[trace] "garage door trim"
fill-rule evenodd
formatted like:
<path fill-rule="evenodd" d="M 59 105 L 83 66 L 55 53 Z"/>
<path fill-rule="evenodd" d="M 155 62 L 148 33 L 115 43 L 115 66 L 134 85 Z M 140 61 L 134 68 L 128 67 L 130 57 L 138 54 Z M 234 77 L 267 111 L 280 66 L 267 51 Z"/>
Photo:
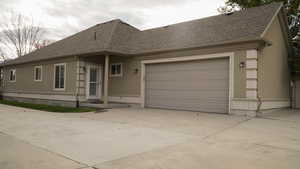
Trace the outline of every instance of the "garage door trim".
<path fill-rule="evenodd" d="M 216 59 L 219 58 L 229 58 L 229 93 L 228 112 L 231 113 L 231 102 L 233 97 L 233 93 L 234 85 L 233 87 L 234 77 L 234 53 L 232 52 L 228 52 L 226 53 L 218 53 L 206 55 L 202 55 L 186 56 L 181 57 L 165 58 L 161 59 L 145 60 L 141 61 L 141 107 L 145 108 L 145 81 L 146 71 L 145 71 L 147 63 L 148 64 L 160 63 L 177 62 L 189 61 L 198 60 Z"/>

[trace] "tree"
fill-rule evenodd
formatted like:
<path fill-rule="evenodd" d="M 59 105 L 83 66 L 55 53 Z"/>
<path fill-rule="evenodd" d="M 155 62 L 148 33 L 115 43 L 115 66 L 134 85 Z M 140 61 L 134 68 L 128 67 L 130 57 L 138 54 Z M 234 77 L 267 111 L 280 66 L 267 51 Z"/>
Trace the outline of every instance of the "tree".
<path fill-rule="evenodd" d="M 32 19 L 29 18 L 20 14 L 16 14 L 12 12 L 10 16 L 4 18 L 5 23 L 0 24 L 0 47 L 2 47 L 2 53 L 7 56 L 10 55 L 14 55 L 15 57 L 19 57 L 24 55 L 35 50 L 35 45 L 43 39 L 45 32 L 45 30 L 39 26 L 35 25 Z"/>
<path fill-rule="evenodd" d="M 229 10 L 235 9 L 233 10 L 242 10 L 248 8 L 259 6 L 272 3 L 273 2 L 283 2 L 284 7 L 286 10 L 288 22 L 289 32 L 291 37 L 292 45 L 292 46 L 294 50 L 294 56 L 292 56 L 291 66 L 293 75 L 300 74 L 300 21 L 300 0 L 228 0 L 225 2 L 225 6 L 219 8 L 218 11 L 221 13 L 233 12 Z"/>
<path fill-rule="evenodd" d="M 237 7 L 241 9 L 244 9 L 259 6 L 272 3 L 273 2 L 283 2 L 285 8 L 287 12 L 288 22 L 291 36 L 293 39 L 294 40 L 298 40 L 299 43 L 300 38 L 297 37 L 300 36 L 300 11 L 299 7 L 300 3 L 300 0 L 252 0 L 248 1 L 242 0 L 227 0 L 225 4 L 226 4 L 225 7 L 229 8 L 237 9 Z M 223 8 L 225 8 L 224 7 L 220 7 Z"/>
<path fill-rule="evenodd" d="M 1 47 L 0 48 L 0 63 L 5 61 L 6 59 L 5 55 Z"/>

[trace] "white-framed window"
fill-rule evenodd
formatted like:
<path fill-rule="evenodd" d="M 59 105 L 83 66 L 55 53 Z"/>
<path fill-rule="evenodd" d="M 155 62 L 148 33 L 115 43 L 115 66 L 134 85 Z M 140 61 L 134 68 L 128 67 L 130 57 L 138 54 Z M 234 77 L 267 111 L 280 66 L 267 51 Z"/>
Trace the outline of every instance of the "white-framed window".
<path fill-rule="evenodd" d="M 66 78 L 66 65 L 65 63 L 61 63 L 59 64 L 55 64 L 54 67 L 54 89 L 57 90 L 65 90 Z"/>
<path fill-rule="evenodd" d="M 10 69 L 9 72 L 9 81 L 12 82 L 16 82 L 16 69 Z"/>
<path fill-rule="evenodd" d="M 4 72 L 3 68 L 0 68 L 0 87 L 2 87 L 4 82 Z"/>
<path fill-rule="evenodd" d="M 123 70 L 122 70 L 123 68 L 122 63 L 113 63 L 115 64 L 111 64 L 110 67 L 110 76 L 113 77 L 121 77 L 123 74 Z"/>
<path fill-rule="evenodd" d="M 41 80 L 42 82 L 42 66 L 35 66 L 34 69 L 34 81 L 40 82 Z"/>

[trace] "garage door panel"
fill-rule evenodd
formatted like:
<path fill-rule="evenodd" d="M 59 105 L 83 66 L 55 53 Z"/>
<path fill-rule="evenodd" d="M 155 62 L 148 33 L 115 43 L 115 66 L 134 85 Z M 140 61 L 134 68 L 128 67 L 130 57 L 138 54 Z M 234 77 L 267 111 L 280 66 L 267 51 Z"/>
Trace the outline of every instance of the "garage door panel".
<path fill-rule="evenodd" d="M 203 60 L 187 62 L 180 62 L 146 65 L 145 104 L 148 107 L 186 110 L 226 113 L 228 112 L 229 88 L 229 59 L 223 59 Z"/>
<path fill-rule="evenodd" d="M 205 105 L 211 104 L 218 105 L 227 105 L 227 103 L 221 101 L 224 99 L 206 98 L 208 99 L 196 98 L 188 98 L 187 97 L 186 102 L 181 102 L 181 99 L 176 99 L 164 98 L 167 100 L 163 102 L 158 101 L 160 100 L 158 99 L 147 98 L 152 104 L 155 103 L 167 104 L 169 101 L 169 103 L 178 104 L 180 103 L 185 104 L 189 104 L 193 105 L 195 104 L 200 105 L 204 104 Z M 157 97 L 162 99 L 165 97 Z"/>
<path fill-rule="evenodd" d="M 214 112 L 219 113 L 225 111 L 224 107 L 228 106 L 224 104 L 213 103 L 203 104 L 197 104 L 197 105 L 185 103 L 181 103 L 173 104 L 173 102 L 171 106 L 170 105 L 171 103 L 165 103 L 157 102 L 155 103 L 154 101 L 153 105 L 148 105 L 151 106 L 153 108 L 164 108 L 171 109 L 186 110 L 199 111 L 200 108 L 202 110 L 200 111 L 210 112 Z M 211 109 L 212 106 L 214 106 L 214 109 Z"/>
<path fill-rule="evenodd" d="M 222 97 L 221 98 L 217 97 L 212 97 L 214 96 L 207 97 L 193 96 L 189 96 L 185 95 L 180 97 L 171 96 L 159 95 L 152 95 L 148 97 L 145 98 L 149 101 L 156 101 L 154 100 L 161 101 L 162 99 L 166 99 L 162 102 L 166 102 L 167 99 L 168 101 L 176 103 L 178 101 L 184 102 L 187 101 L 198 101 L 198 104 L 202 103 L 211 102 L 217 102 L 223 104 L 228 104 L 223 100 L 228 100 L 228 98 Z M 186 101 L 182 101 L 183 98 Z"/>
<path fill-rule="evenodd" d="M 198 101 L 196 100 L 190 100 L 190 102 L 176 102 L 175 104 L 170 100 L 169 100 L 165 102 L 160 102 L 156 100 L 153 100 L 153 106 L 158 105 L 156 106 L 163 105 L 168 106 L 172 104 L 172 106 L 184 106 L 181 108 L 185 109 L 183 108 L 189 107 L 189 108 L 193 107 L 197 109 L 206 108 L 211 108 L 209 107 L 214 106 L 214 108 L 219 107 L 219 109 L 225 109 L 223 108 L 227 106 L 227 104 L 224 104 L 219 102 L 213 101 L 205 103 L 198 103 Z M 197 103 L 197 105 L 194 104 Z"/>
<path fill-rule="evenodd" d="M 215 90 L 196 89 L 189 89 L 185 90 L 183 89 L 177 90 L 173 89 L 175 90 L 168 89 L 168 90 L 161 89 L 157 89 L 155 90 L 151 90 L 151 93 L 147 94 L 146 98 L 147 97 L 159 97 L 157 96 L 164 97 L 188 97 L 195 98 L 193 97 L 206 98 L 227 98 L 228 92 L 229 91 L 224 91 L 223 89 Z"/>
<path fill-rule="evenodd" d="M 215 79 L 224 80 L 228 79 L 228 75 L 226 76 L 225 77 L 223 72 L 214 70 L 209 72 L 209 76 L 207 76 L 207 72 L 187 71 L 175 71 L 156 73 L 151 73 L 147 75 L 150 75 L 146 77 L 146 80 L 152 81 L 153 80 L 161 80 L 166 81 L 171 80 L 175 81 L 184 80 L 202 80 L 204 79 L 211 80 Z M 179 78 L 178 75 L 183 76 Z"/>
<path fill-rule="evenodd" d="M 173 109 L 180 110 L 199 111 L 200 110 L 204 112 L 211 112 L 218 113 L 226 111 L 227 107 L 227 105 L 225 104 L 221 104 L 217 102 L 206 103 L 198 104 L 194 105 L 196 104 L 192 102 L 189 103 L 185 102 L 177 102 L 175 105 L 174 102 L 168 102 L 170 101 L 165 102 L 153 101 L 153 103 L 149 105 L 149 107 L 156 108 L 157 108 Z M 210 109 L 213 105 L 214 109 Z"/>
<path fill-rule="evenodd" d="M 157 73 L 161 72 L 178 71 L 186 71 L 197 70 L 201 71 L 214 70 L 222 70 L 227 68 L 228 67 L 227 63 L 221 63 L 217 65 L 214 64 L 210 61 L 212 60 L 205 60 L 207 61 L 201 60 L 202 64 L 200 68 L 199 65 L 199 61 L 187 62 L 178 62 L 176 67 L 174 67 L 174 63 L 164 63 L 152 65 L 150 66 L 154 68 L 146 70 L 146 73 Z M 164 66 L 161 66 L 162 65 Z"/>
<path fill-rule="evenodd" d="M 181 88 L 185 90 L 194 89 L 200 88 L 205 89 L 209 88 L 215 90 L 224 90 L 224 83 L 223 85 L 222 82 L 223 81 L 228 79 L 214 80 L 211 79 L 209 80 L 214 82 L 212 83 L 200 83 L 202 82 L 196 83 L 189 83 L 183 82 L 179 80 L 175 81 L 158 81 L 160 80 L 154 81 L 150 81 L 147 85 L 147 90 L 169 90 L 176 89 L 174 90 L 181 89 Z M 225 87 L 228 88 L 228 85 Z"/>

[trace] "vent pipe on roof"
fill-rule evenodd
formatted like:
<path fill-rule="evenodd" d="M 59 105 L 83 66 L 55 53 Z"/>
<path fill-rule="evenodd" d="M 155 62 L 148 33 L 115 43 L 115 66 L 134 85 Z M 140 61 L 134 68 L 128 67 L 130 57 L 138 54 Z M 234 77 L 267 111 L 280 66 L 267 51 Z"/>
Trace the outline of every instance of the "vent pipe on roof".
<path fill-rule="evenodd" d="M 97 38 L 97 32 L 94 32 L 94 40 L 98 39 Z"/>

